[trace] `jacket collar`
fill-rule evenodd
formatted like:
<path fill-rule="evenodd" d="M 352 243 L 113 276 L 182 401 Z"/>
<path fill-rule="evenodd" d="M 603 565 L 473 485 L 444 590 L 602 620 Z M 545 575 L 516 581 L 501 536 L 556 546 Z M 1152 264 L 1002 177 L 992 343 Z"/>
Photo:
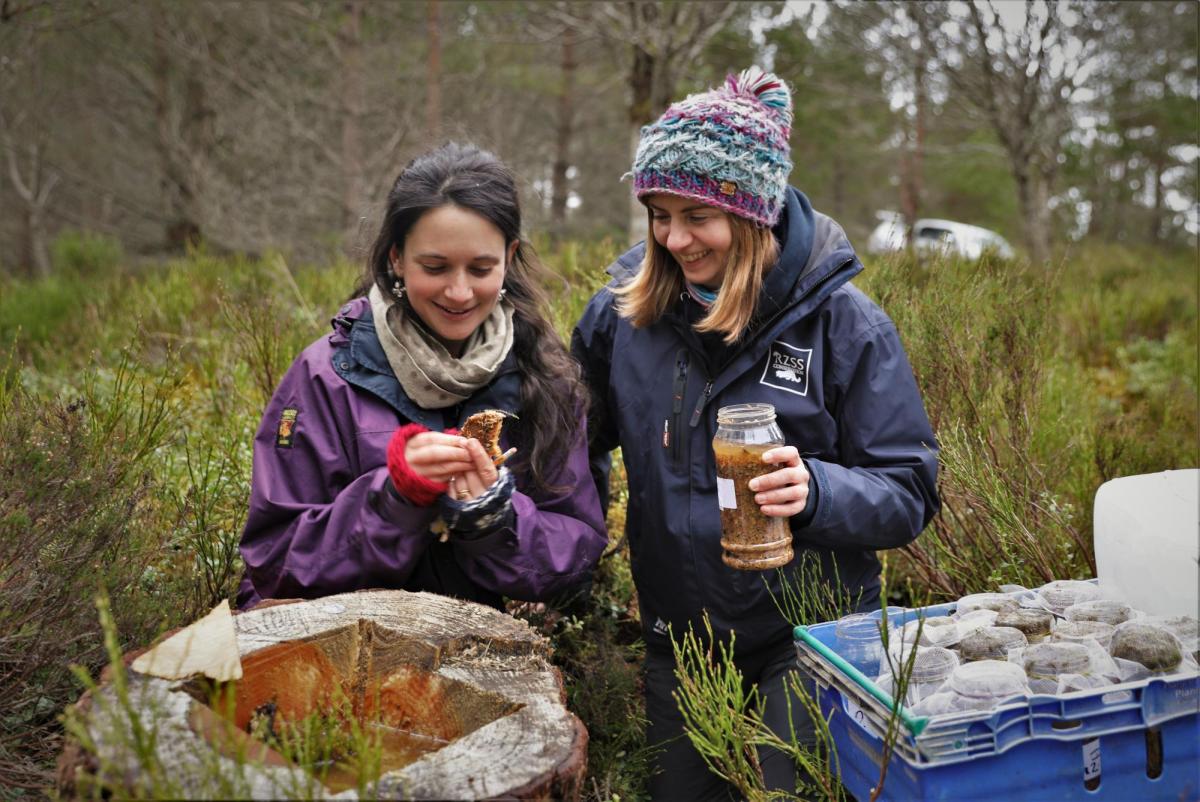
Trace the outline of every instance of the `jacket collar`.
<path fill-rule="evenodd" d="M 705 363 L 709 378 L 717 378 L 716 374 L 748 354 L 753 359 L 760 355 L 782 326 L 807 315 L 839 287 L 861 271 L 862 267 L 841 227 L 831 218 L 814 210 L 804 194 L 789 186 L 781 219 L 773 230 L 780 245 L 780 259 L 766 277 L 751 326 L 752 334 L 726 350 L 722 365 L 708 365 L 705 359 L 706 350 L 689 321 L 684 305 L 692 302 L 682 299 L 666 312 L 663 319 Z M 624 283 L 637 274 L 644 256 L 646 243 L 640 242 L 620 257 L 607 269 L 616 284 Z"/>
<path fill-rule="evenodd" d="M 832 276 L 841 272 L 849 261 L 857 266 L 853 273 L 859 272 L 861 266 L 842 228 L 831 218 L 814 210 L 806 196 L 794 187 L 788 187 L 781 220 L 773 230 L 780 245 L 780 257 L 775 269 L 768 273 L 759 298 L 759 319 L 769 319 L 779 312 L 798 303 Z M 644 240 L 620 256 L 606 271 L 620 285 L 638 273 L 647 246 Z"/>

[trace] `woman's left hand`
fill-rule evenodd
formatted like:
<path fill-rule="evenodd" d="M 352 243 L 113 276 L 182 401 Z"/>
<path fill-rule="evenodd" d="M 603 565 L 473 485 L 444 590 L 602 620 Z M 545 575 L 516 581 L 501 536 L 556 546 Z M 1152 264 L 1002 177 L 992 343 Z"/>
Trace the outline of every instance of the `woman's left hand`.
<path fill-rule="evenodd" d="M 453 497 L 461 501 L 477 498 L 496 482 L 500 471 L 494 464 L 481 443 L 473 438 L 466 438 L 466 447 L 475 468 L 450 478 L 448 493 Z"/>
<path fill-rule="evenodd" d="M 789 517 L 805 510 L 809 493 L 809 473 L 794 446 L 782 446 L 763 453 L 763 462 L 783 466 L 772 472 L 756 477 L 749 482 L 750 489 L 755 492 L 755 500 L 763 514 L 772 517 Z"/>

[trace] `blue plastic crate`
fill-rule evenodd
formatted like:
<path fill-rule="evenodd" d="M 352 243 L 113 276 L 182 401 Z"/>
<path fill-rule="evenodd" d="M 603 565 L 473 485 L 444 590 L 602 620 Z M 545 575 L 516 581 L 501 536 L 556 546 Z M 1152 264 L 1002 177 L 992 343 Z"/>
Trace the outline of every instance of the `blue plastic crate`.
<path fill-rule="evenodd" d="M 914 717 L 903 710 L 883 789 L 881 800 L 1195 800 L 1200 798 L 1200 679 L 1194 675 L 1149 680 L 1059 696 L 1039 695 L 986 712 L 964 713 L 930 719 Z M 881 774 L 886 733 L 892 705 L 890 697 L 836 654 L 835 622 L 796 629 L 798 659 L 815 679 L 818 700 L 835 742 L 843 785 L 861 802 L 868 800 Z M 910 611 L 895 619 L 899 624 L 918 616 L 947 615 L 955 606 L 942 605 Z"/>

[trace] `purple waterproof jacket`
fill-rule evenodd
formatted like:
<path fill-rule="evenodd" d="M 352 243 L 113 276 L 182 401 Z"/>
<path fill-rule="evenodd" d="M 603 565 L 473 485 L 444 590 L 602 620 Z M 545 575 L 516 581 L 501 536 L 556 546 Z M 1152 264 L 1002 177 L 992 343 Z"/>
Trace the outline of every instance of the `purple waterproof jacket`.
<path fill-rule="evenodd" d="M 396 495 L 386 467 L 386 448 L 396 427 L 413 421 L 435 431 L 457 426 L 470 414 L 489 407 L 520 413 L 520 378 L 511 352 L 493 381 L 461 405 L 443 410 L 421 409 L 404 394 L 379 344 L 369 303 L 364 297 L 346 304 L 333 321 L 333 332 L 307 347 L 288 370 L 268 405 L 255 438 L 250 509 L 240 548 L 247 570 L 237 599 L 243 609 L 265 598 L 310 598 L 371 587 L 432 591 L 500 606 L 501 595 L 534 602 L 586 585 L 606 542 L 604 517 L 588 464 L 586 424 L 582 419 L 573 446 L 550 483 L 559 492 L 533 491 L 518 467 L 509 524 L 470 540 L 453 534 L 445 543 L 430 529 L 438 515 L 437 506 L 419 507 Z M 509 426 L 504 427 L 503 448 L 522 442 L 508 442 Z"/>

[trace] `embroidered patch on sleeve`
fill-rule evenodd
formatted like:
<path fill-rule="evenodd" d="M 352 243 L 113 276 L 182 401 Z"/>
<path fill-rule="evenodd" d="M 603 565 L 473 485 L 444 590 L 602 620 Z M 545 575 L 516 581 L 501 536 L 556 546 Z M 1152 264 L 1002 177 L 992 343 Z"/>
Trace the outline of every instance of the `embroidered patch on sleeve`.
<path fill-rule="evenodd" d="M 282 412 L 277 431 L 277 438 L 276 443 L 277 447 L 286 448 L 291 448 L 294 443 L 294 438 L 298 414 L 298 410 L 294 408 L 285 408 Z"/>

